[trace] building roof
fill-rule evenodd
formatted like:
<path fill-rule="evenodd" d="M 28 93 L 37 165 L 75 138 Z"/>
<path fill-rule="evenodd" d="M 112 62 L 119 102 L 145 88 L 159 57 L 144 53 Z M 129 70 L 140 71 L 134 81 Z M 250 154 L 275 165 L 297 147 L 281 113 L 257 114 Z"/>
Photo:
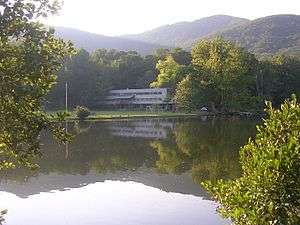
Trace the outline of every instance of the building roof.
<path fill-rule="evenodd" d="M 146 92 L 144 91 L 150 92 L 165 91 L 167 91 L 167 88 L 148 88 L 146 89 L 122 89 L 112 90 L 108 92 L 111 93 L 118 93 L 133 92 Z"/>

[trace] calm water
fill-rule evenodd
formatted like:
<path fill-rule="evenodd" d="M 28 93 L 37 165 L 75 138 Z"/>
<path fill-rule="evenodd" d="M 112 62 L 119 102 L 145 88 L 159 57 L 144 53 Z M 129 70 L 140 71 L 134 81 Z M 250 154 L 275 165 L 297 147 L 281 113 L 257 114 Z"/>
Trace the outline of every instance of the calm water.
<path fill-rule="evenodd" d="M 161 119 L 69 124 L 69 129 L 76 137 L 73 143 L 68 146 L 57 146 L 47 133 L 42 135 L 44 157 L 39 160 L 40 168 L 37 172 L 21 169 L 3 172 L 0 176 L 0 209 L 8 209 L 8 213 L 5 218 L 8 225 L 59 225 L 63 224 L 100 225 L 221 225 L 230 223 L 218 216 L 215 210 L 217 206 L 200 185 L 202 181 L 207 180 L 228 179 L 238 177 L 240 173 L 238 162 L 238 150 L 255 131 L 256 122 L 236 119 L 197 119 Z"/>

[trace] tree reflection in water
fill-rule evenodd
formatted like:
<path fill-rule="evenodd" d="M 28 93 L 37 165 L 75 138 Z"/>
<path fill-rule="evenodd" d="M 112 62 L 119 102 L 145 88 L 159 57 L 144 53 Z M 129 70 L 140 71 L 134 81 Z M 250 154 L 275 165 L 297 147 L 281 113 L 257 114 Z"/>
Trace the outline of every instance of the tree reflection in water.
<path fill-rule="evenodd" d="M 53 139 L 46 133 L 41 134 L 43 145 L 42 149 L 43 157 L 36 162 L 41 166 L 39 170 L 32 171 L 22 168 L 1 172 L 2 184 L 12 180 L 21 183 L 26 183 L 30 178 L 55 173 L 62 175 L 87 175 L 91 173 L 99 174 L 97 181 L 108 178 L 123 179 L 124 174 L 131 179 L 141 180 L 145 182 L 158 174 L 162 174 L 191 176 L 195 183 L 200 185 L 201 181 L 205 180 L 230 179 L 240 175 L 238 150 L 255 131 L 256 121 L 252 121 L 236 119 L 209 119 L 205 121 L 194 119 L 160 119 L 125 121 L 84 123 L 70 123 L 68 127 L 70 132 L 76 135 L 74 140 L 68 147 L 68 157 L 66 158 L 65 148 L 57 145 Z M 76 180 L 71 184 L 64 180 L 57 189 L 62 189 L 76 186 Z M 91 183 L 96 182 L 95 178 L 90 178 L 84 182 Z M 135 174 L 131 171 L 144 171 Z M 141 177 L 147 173 L 147 178 Z M 152 181 L 149 181 L 150 186 Z"/>
<path fill-rule="evenodd" d="M 162 141 L 155 141 L 151 144 L 157 152 L 159 156 L 159 159 L 156 163 L 157 167 L 162 171 L 167 172 L 190 171 L 195 183 L 199 184 L 204 180 L 208 180 L 215 181 L 219 179 L 231 179 L 240 175 L 239 159 L 239 155 L 238 151 L 240 146 L 241 146 L 246 142 L 248 138 L 254 134 L 255 122 L 251 121 L 240 120 L 235 118 L 229 119 L 214 119 L 206 122 L 204 121 L 189 121 L 176 124 L 172 134 L 173 143 Z"/>

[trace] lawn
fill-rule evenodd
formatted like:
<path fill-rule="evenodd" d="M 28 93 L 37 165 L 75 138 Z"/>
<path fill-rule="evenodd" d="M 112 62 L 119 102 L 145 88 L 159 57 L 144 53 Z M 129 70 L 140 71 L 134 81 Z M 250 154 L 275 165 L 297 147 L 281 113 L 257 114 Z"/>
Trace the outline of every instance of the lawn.
<path fill-rule="evenodd" d="M 91 111 L 91 115 L 86 119 L 90 120 L 94 120 L 111 119 L 116 119 L 137 118 L 145 118 L 149 117 L 153 118 L 158 117 L 179 117 L 192 116 L 196 116 L 199 114 L 195 113 L 180 112 L 176 112 L 164 111 L 166 112 L 160 111 L 153 112 L 149 111 Z M 70 114 L 71 115 L 67 118 L 72 120 L 77 118 L 74 112 L 69 112 Z M 52 111 L 50 113 L 51 114 L 57 113 Z"/>

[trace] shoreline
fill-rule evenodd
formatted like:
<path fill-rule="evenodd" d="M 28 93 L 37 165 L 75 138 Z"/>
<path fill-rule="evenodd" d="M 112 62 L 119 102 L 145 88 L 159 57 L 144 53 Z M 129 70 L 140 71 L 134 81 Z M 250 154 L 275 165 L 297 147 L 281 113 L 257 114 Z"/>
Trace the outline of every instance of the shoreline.
<path fill-rule="evenodd" d="M 114 120 L 131 119 L 154 118 L 186 118 L 206 116 L 213 117 L 235 117 L 235 116 L 243 118 L 259 118 L 263 117 L 263 113 L 240 112 L 221 113 L 219 112 L 214 113 L 210 112 L 157 112 L 135 111 L 93 111 L 92 114 L 82 121 L 93 121 Z M 65 118 L 70 121 L 75 121 L 79 120 L 72 111 L 71 115 Z M 51 114 L 55 112 L 49 112 Z"/>

